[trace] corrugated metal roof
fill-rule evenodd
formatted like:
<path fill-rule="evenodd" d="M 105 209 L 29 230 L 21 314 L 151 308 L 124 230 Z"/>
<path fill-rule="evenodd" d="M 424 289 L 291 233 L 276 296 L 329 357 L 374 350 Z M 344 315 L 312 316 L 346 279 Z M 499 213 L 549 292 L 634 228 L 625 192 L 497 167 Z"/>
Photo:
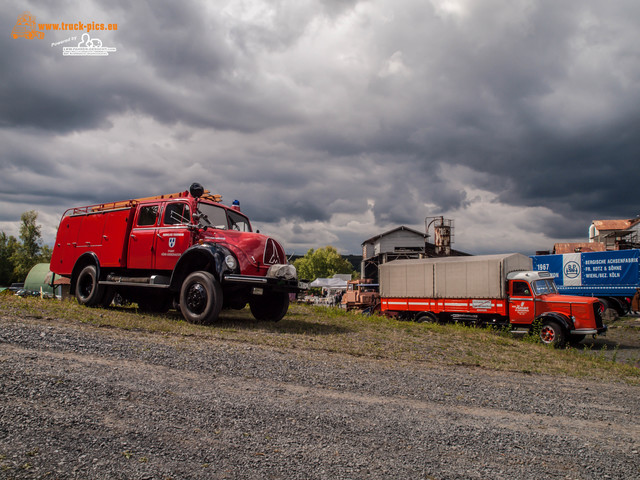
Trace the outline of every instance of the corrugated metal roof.
<path fill-rule="evenodd" d="M 558 243 L 554 244 L 554 252 L 557 254 L 574 253 L 578 251 L 581 252 L 597 252 L 606 250 L 606 245 L 601 242 L 584 242 L 580 243 Z"/>
<path fill-rule="evenodd" d="M 640 217 L 635 219 L 594 220 L 592 223 L 598 230 L 598 231 L 629 230 L 640 222 Z"/>

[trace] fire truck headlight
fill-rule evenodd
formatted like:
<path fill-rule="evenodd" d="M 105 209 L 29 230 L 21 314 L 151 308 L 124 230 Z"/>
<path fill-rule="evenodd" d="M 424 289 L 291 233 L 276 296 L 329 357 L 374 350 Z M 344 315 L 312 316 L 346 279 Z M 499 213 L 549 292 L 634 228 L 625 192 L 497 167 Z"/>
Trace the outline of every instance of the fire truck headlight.
<path fill-rule="evenodd" d="M 229 269 L 234 270 L 235 270 L 237 266 L 237 262 L 234 256 L 232 255 L 227 255 L 225 258 L 225 263 Z"/>

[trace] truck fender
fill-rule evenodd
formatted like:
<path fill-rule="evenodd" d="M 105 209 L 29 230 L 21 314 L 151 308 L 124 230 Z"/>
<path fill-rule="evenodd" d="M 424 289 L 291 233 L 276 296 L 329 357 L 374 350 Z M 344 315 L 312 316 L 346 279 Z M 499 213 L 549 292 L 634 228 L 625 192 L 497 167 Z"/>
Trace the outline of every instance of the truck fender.
<path fill-rule="evenodd" d="M 74 295 L 77 278 L 82 269 L 88 265 L 95 265 L 96 269 L 97 277 L 100 278 L 100 265 L 99 260 L 97 256 L 94 252 L 86 252 L 79 257 L 74 266 L 72 272 L 70 280 L 70 295 Z"/>
<path fill-rule="evenodd" d="M 201 270 L 210 272 L 219 282 L 225 273 L 239 273 L 239 265 L 237 257 L 226 247 L 213 243 L 205 243 L 195 245 L 187 249 L 180 257 L 172 273 L 170 284 L 170 289 L 174 291 L 179 291 L 183 281 L 190 273 Z M 225 258 L 230 255 L 236 260 L 236 265 L 233 270 L 226 264 Z"/>
<path fill-rule="evenodd" d="M 574 326 L 572 319 L 566 315 L 558 312 L 546 312 L 542 314 L 536 319 L 543 321 L 548 320 L 553 320 L 560 324 L 564 330 L 568 333 L 573 330 Z"/>

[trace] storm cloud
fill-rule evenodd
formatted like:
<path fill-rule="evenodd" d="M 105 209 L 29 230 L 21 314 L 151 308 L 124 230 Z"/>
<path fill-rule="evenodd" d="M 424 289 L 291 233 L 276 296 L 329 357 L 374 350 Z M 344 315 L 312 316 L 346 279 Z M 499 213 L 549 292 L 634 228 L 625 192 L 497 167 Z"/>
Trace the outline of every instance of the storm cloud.
<path fill-rule="evenodd" d="M 0 145 L 0 229 L 16 235 L 21 212 L 38 209 L 47 242 L 52 243 L 61 213 L 72 206 L 180 191 L 196 180 L 229 202 L 237 198 L 258 229 L 282 239 L 291 254 L 332 243 L 343 253 L 359 253 L 361 241 L 403 224 L 423 231 L 425 216 L 443 215 L 455 220 L 455 248 L 473 253 L 548 250 L 556 241 L 585 240 L 590 221 L 599 218 L 631 218 L 640 213 L 636 198 L 640 144 L 640 54 L 640 3 L 632 1 L 441 0 L 421 1 L 262 1 L 46 2 L 14 1 L 5 2 L 0 13 L 6 34 L 0 36 Z M 36 23 L 115 23 L 118 29 L 88 32 L 116 51 L 104 57 L 64 57 L 63 46 L 76 46 L 83 31 L 45 31 L 45 39 L 12 38 L 10 31 L 25 9 L 36 17 Z"/>

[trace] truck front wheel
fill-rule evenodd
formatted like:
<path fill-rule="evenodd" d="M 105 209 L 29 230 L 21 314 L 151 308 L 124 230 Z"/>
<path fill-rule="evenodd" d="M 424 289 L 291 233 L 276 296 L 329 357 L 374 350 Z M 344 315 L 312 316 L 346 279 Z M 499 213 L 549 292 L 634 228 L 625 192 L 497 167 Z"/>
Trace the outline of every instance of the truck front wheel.
<path fill-rule="evenodd" d="M 539 334 L 540 338 L 543 343 L 548 345 L 552 345 L 558 348 L 563 347 L 566 341 L 566 337 L 565 333 L 560 324 L 554 321 L 545 321 L 542 326 Z"/>
<path fill-rule="evenodd" d="M 98 281 L 97 268 L 93 265 L 88 265 L 82 269 L 76 281 L 75 292 L 76 297 L 79 303 L 90 307 L 99 306 L 103 303 L 106 292 L 105 287 L 99 285 Z"/>
<path fill-rule="evenodd" d="M 198 324 L 208 325 L 216 321 L 222 308 L 223 300 L 222 290 L 219 283 L 211 273 L 203 271 L 199 271 L 189 274 L 182 285 L 180 293 L 180 309 L 184 317 L 188 322 Z"/>
<path fill-rule="evenodd" d="M 254 317 L 255 318 L 260 321 L 267 321 L 276 322 L 282 319 L 288 310 L 289 304 L 289 295 L 285 292 L 278 292 L 252 298 L 249 303 L 250 309 Z"/>

